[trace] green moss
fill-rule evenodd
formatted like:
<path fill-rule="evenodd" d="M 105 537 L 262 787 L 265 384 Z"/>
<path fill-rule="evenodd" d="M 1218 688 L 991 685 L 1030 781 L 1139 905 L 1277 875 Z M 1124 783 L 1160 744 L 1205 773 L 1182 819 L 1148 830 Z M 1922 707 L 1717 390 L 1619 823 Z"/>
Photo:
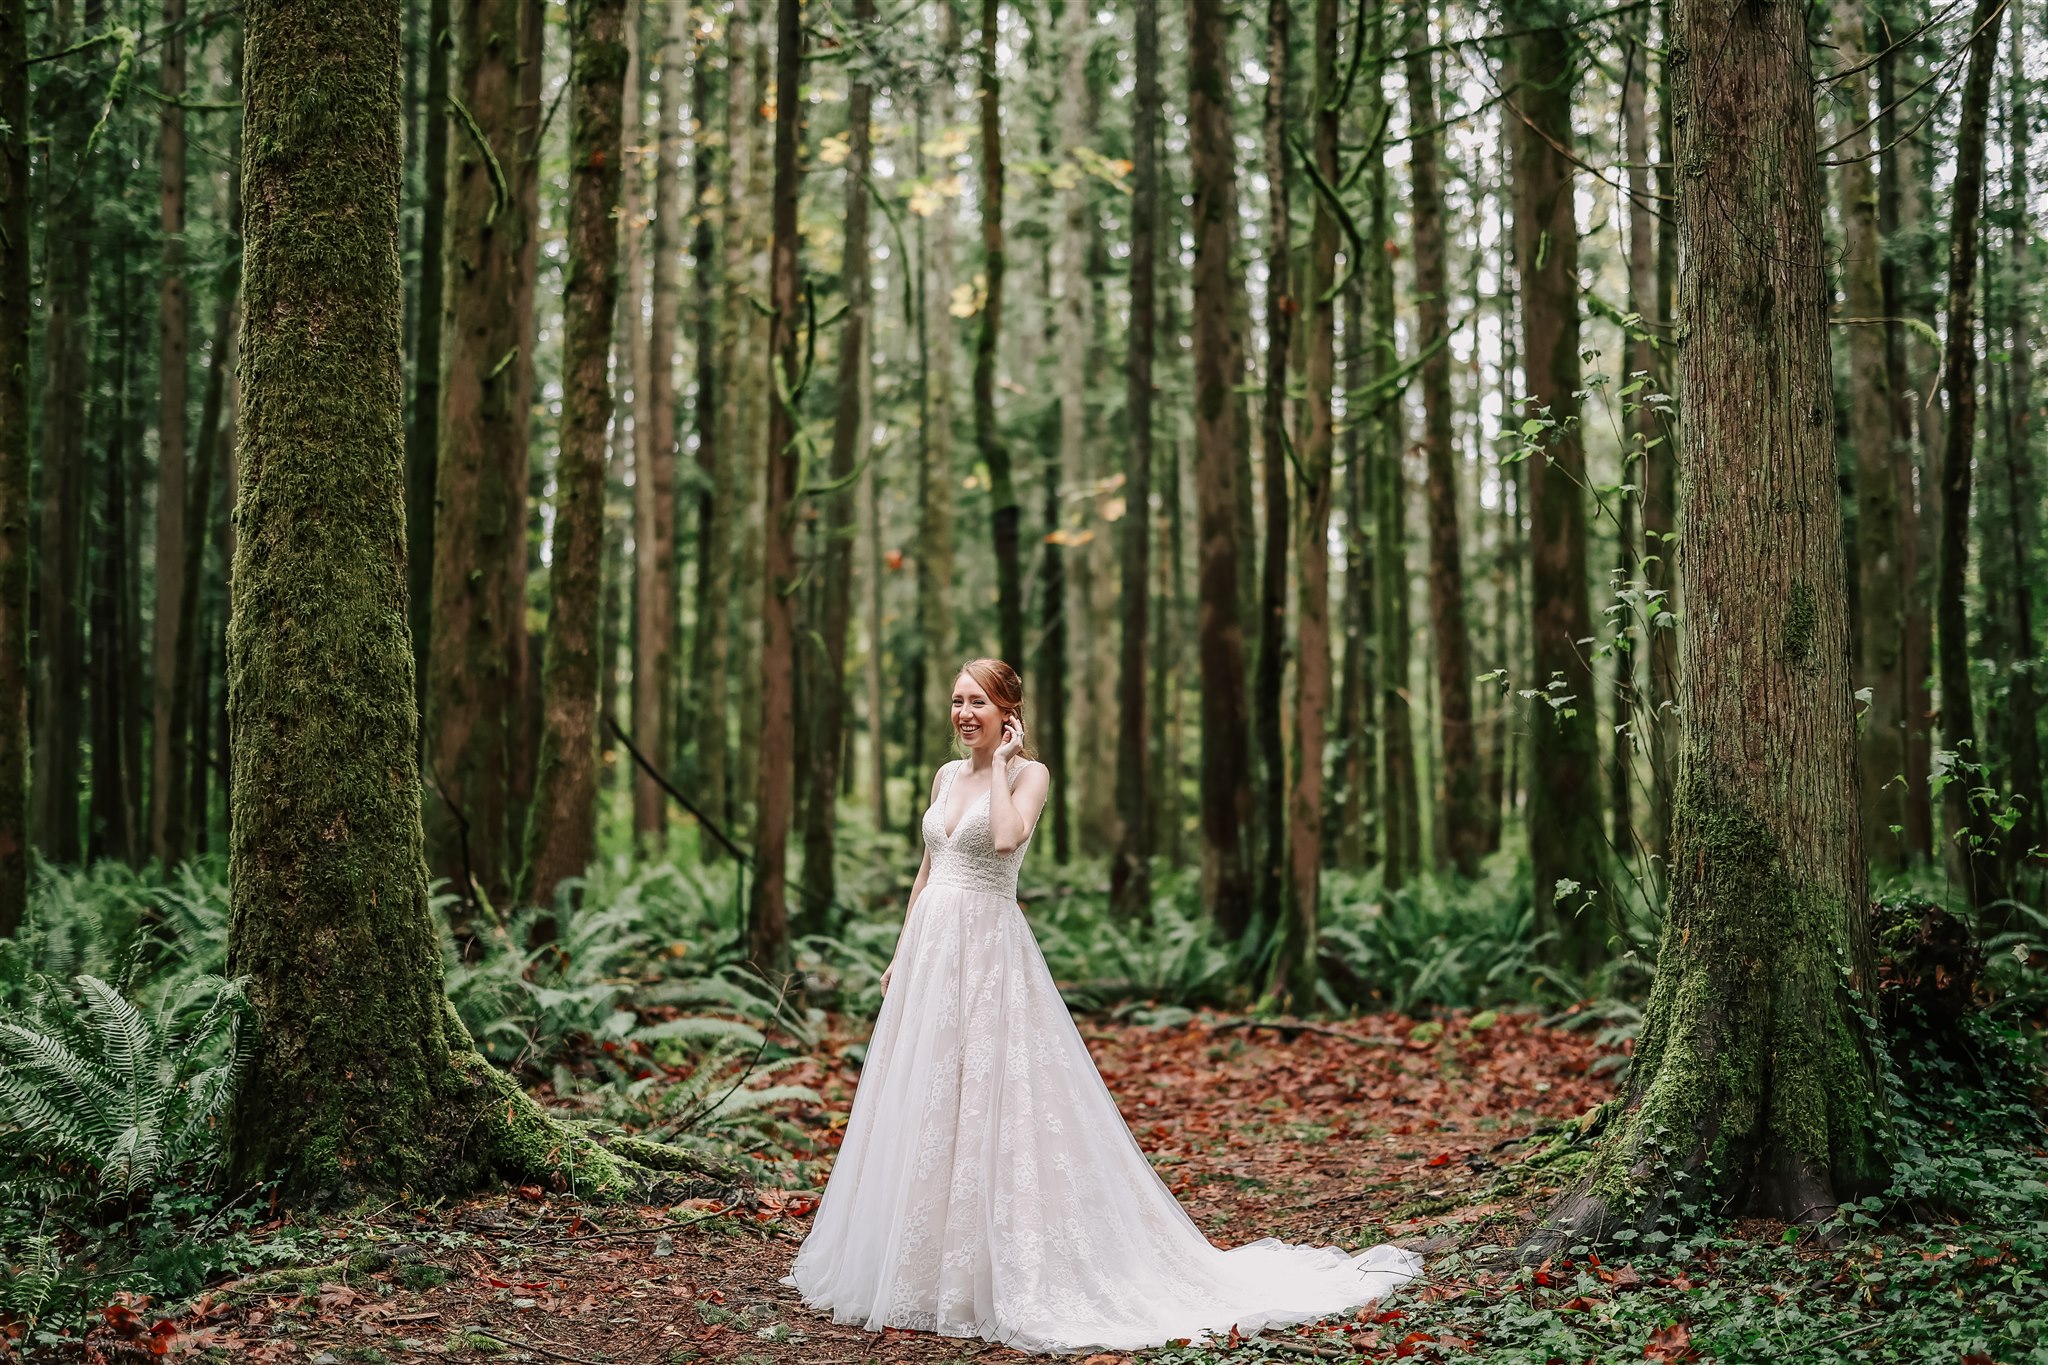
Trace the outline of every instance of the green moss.
<path fill-rule="evenodd" d="M 1783 618 L 1782 633 L 1786 659 L 1792 663 L 1807 664 L 1813 660 L 1818 619 L 1818 603 L 1812 588 L 1803 581 L 1794 581 L 1789 592 Z"/>

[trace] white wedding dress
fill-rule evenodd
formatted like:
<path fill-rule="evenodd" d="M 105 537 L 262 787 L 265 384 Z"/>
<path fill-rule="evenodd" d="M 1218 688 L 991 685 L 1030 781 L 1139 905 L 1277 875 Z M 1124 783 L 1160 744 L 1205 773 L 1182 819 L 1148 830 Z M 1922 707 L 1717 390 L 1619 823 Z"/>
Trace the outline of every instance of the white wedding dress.
<path fill-rule="evenodd" d="M 942 825 L 960 760 L 945 768 L 922 826 L 932 862 L 926 889 L 910 913 L 892 981 L 876 1022 L 844 1138 L 810 1231 L 784 1283 L 839 1322 L 981 1338 L 1029 1351 L 1127 1350 L 1305 1321 L 1369 1304 L 1421 1271 L 1420 1256 L 1384 1244 L 1357 1255 L 1266 1238 L 1226 1252 L 1212 1245 L 1152 1170 L 1093 1063 L 1015 898 L 1024 845 L 1005 857 L 993 849 L 986 795 L 964 812 L 950 837 Z"/>

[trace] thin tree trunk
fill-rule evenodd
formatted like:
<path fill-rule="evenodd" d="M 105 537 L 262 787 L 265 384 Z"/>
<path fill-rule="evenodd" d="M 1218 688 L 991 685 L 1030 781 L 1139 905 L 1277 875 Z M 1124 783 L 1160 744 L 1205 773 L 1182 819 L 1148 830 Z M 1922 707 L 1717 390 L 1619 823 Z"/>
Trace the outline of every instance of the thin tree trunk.
<path fill-rule="evenodd" d="M 845 658 L 853 608 L 855 505 L 854 477 L 866 456 L 865 376 L 869 362 L 870 271 L 868 180 L 872 158 L 870 124 L 874 93 L 868 80 L 854 78 L 849 89 L 844 232 L 841 285 L 847 308 L 840 324 L 834 419 L 826 498 L 821 631 L 824 647 L 822 661 L 812 673 L 817 688 L 806 704 L 817 737 L 811 762 L 801 778 L 809 787 L 804 836 L 804 929 L 811 933 L 830 932 L 836 887 L 835 860 L 838 785 L 850 714 Z M 854 0 L 852 23 L 856 43 L 864 45 L 875 18 L 875 0 Z"/>
<path fill-rule="evenodd" d="M 1130 281 L 1126 366 L 1125 516 L 1122 522 L 1118 740 L 1116 776 L 1117 841 L 1110 869 L 1112 910 L 1125 919 L 1150 915 L 1151 789 L 1148 747 L 1152 730 L 1148 716 L 1147 659 L 1149 620 L 1153 366 L 1155 349 L 1158 174 L 1156 158 L 1159 120 L 1157 0 L 1135 0 Z"/>
<path fill-rule="evenodd" d="M 621 186 L 625 0 L 589 0 L 571 9 L 570 184 L 564 293 L 561 423 L 551 564 L 541 749 L 526 835 L 526 901 L 544 908 L 534 933 L 543 942 L 555 935 L 551 910 L 562 882 L 580 877 L 596 858 L 598 645 L 604 555 L 607 436 L 612 414 L 609 363 L 618 288 L 618 201 Z"/>
<path fill-rule="evenodd" d="M 1196 480 L 1198 536 L 1202 869 L 1204 899 L 1226 939 L 1237 941 L 1251 925 L 1255 893 L 1249 836 L 1253 815 L 1252 769 L 1241 608 L 1239 475 L 1242 411 L 1234 393 L 1244 370 L 1236 305 L 1242 287 L 1236 269 L 1237 200 L 1230 88 L 1230 21 L 1220 0 L 1190 0 L 1188 140 L 1192 186 Z"/>
<path fill-rule="evenodd" d="M 1606 896 L 1581 909 L 1588 896 L 1566 888 L 1598 886 L 1604 870 L 1594 677 L 1581 641 L 1593 635 L 1586 574 L 1585 449 L 1578 423 L 1580 390 L 1578 237 L 1573 201 L 1571 98 L 1572 37 L 1562 28 L 1546 27 L 1518 39 L 1518 69 L 1529 76 L 1516 95 L 1515 142 L 1516 245 L 1523 305 L 1525 389 L 1547 420 L 1531 470 L 1531 524 L 1533 687 L 1541 694 L 1532 706 L 1533 753 L 1529 837 L 1538 915 L 1556 934 L 1556 959 L 1587 972 L 1606 958 Z"/>
<path fill-rule="evenodd" d="M 1453 435 L 1449 304 L 1445 212 L 1435 129 L 1439 119 L 1431 54 L 1425 51 L 1428 23 L 1418 21 L 1405 63 L 1410 109 L 1411 198 L 1418 305 L 1418 343 L 1423 352 L 1420 376 L 1425 413 L 1423 443 L 1428 473 L 1431 626 L 1434 639 L 1439 719 L 1443 759 L 1442 846 L 1462 876 L 1476 876 L 1486 833 L 1478 810 L 1479 774 L 1471 695 L 1470 645 L 1467 632 Z"/>
<path fill-rule="evenodd" d="M 1643 540 L 1639 574 L 1650 602 L 1644 621 L 1646 698 L 1640 714 L 1629 721 L 1631 732 L 1646 739 L 1650 762 L 1649 813 L 1641 841 L 1660 878 L 1668 848 L 1672 742 L 1675 720 L 1677 618 L 1675 612 L 1675 431 L 1648 400 L 1652 393 L 1668 395 L 1672 384 L 1666 350 L 1670 337 L 1671 272 L 1675 271 L 1675 229 L 1667 214 L 1671 200 L 1669 58 L 1659 68 L 1656 193 L 1667 209 L 1661 218 L 1651 198 L 1650 145 L 1645 104 L 1651 77 L 1647 23 L 1640 23 L 1632 30 L 1634 73 L 1626 98 L 1629 223 L 1630 310 L 1639 316 L 1631 337 L 1628 371 L 1644 378 L 1629 424 L 1640 494 Z"/>
<path fill-rule="evenodd" d="M 1553 1210 L 1536 1246 L 1605 1241 L 1617 1228 L 1676 1230 L 1712 1208 L 1812 1225 L 1883 1181 L 1883 1117 L 1866 1033 L 1855 1016 L 1870 981 L 1836 455 L 1834 450 L 1821 193 L 1803 12 L 1723 3 L 1683 7 L 1677 49 L 1720 59 L 1685 64 L 1679 81 L 1684 247 L 1681 459 L 1687 488 L 1716 490 L 1684 502 L 1683 746 L 1673 828 L 1672 886 L 1654 986 L 1624 1097 L 1601 1113 L 1605 1130 L 1582 1184 Z M 1765 410 L 1753 401 L 1762 391 L 1782 396 Z"/>
<path fill-rule="evenodd" d="M 1893 403 L 1881 320 L 1887 316 L 1869 114 L 1870 80 L 1863 69 L 1867 45 L 1863 0 L 1838 0 L 1834 23 L 1837 58 L 1845 70 L 1836 87 L 1846 133 L 1840 151 L 1840 201 L 1844 226 L 1850 443 L 1855 457 L 1857 595 L 1856 684 L 1871 694 L 1862 722 L 1860 766 L 1863 828 L 1873 872 L 1881 876 L 1904 869 L 1909 860 L 1904 803 L 1906 684 L 1903 669 L 1904 597 L 1900 560 L 1902 546 L 1899 490 L 1893 474 Z"/>
<path fill-rule="evenodd" d="M 1966 586 L 1972 467 L 1977 425 L 1975 320 L 1972 308 L 1978 249 L 1978 223 L 1982 208 L 1989 94 L 2003 0 L 1979 0 L 1974 10 L 1958 137 L 1950 232 L 1946 340 L 1943 379 L 1948 408 L 1943 464 L 1940 561 L 1935 610 L 1939 653 L 1941 728 L 1944 746 L 1966 763 L 1981 764 L 1987 760 L 1978 742 L 1970 686 Z M 1945 823 L 1959 879 L 1973 906 L 1998 895 L 1991 855 L 1998 836 L 1985 811 L 1968 796 L 1983 781 L 1959 775 L 1945 790 Z"/>
<path fill-rule="evenodd" d="M 677 629 L 676 506 L 677 420 L 674 382 L 679 283 L 680 180 L 683 28 L 690 14 L 686 7 L 668 4 L 659 11 L 663 30 L 656 62 L 660 74 L 656 124 L 656 164 L 648 255 L 651 311 L 647 326 L 646 367 L 638 375 L 641 400 L 637 409 L 634 488 L 636 615 L 632 700 L 633 730 L 636 746 L 666 768 L 674 759 L 669 710 Z M 636 839 L 647 849 L 660 849 L 665 844 L 666 798 L 651 775 L 639 770 L 634 783 L 633 826 Z"/>
<path fill-rule="evenodd" d="M 1294 318 L 1303 303 L 1293 292 L 1289 153 L 1287 145 L 1292 0 L 1269 0 L 1267 11 L 1267 77 L 1263 107 L 1263 141 L 1268 192 L 1266 317 L 1267 337 L 1260 434 L 1264 535 L 1261 543 L 1257 636 L 1252 699 L 1259 824 L 1255 846 L 1257 917 L 1263 925 L 1277 926 L 1291 910 L 1288 904 L 1289 871 L 1294 853 L 1290 831 L 1290 795 L 1283 738 L 1283 691 L 1286 666 L 1289 515 L 1287 405 Z M 1291 969 L 1284 963 L 1276 968 L 1275 983 L 1283 982 Z"/>
<path fill-rule="evenodd" d="M 24 0 L 0 2 L 0 142 L 0 939 L 17 933 L 26 911 L 31 824 L 28 786 L 31 659 L 29 654 L 30 568 L 30 413 L 28 395 L 32 302 L 29 221 L 29 97 L 27 11 Z"/>
<path fill-rule="evenodd" d="M 1317 196 L 1310 242 L 1304 367 L 1308 428 L 1301 452 L 1298 619 L 1293 770 L 1288 827 L 1285 921 L 1273 984 L 1290 1009 L 1303 1013 L 1315 1007 L 1322 842 L 1325 730 L 1331 690 L 1328 529 L 1331 512 L 1334 440 L 1335 329 L 1339 222 L 1326 196 Z M 1341 107 L 1337 60 L 1339 21 L 1337 0 L 1316 0 L 1314 11 L 1313 156 L 1323 184 L 1337 185 Z"/>
<path fill-rule="evenodd" d="M 168 866 L 185 853 L 183 766 L 187 758 L 179 694 L 181 643 L 195 628 L 184 590 L 184 540 L 186 517 L 186 417 L 188 326 L 188 291 L 185 276 L 186 136 L 184 106 L 186 67 L 185 0 L 162 0 L 164 32 L 159 80 L 163 96 L 159 103 L 161 269 L 159 279 L 158 463 L 154 579 L 156 589 L 151 678 L 152 756 L 150 782 L 150 855 Z"/>
<path fill-rule="evenodd" d="M 691 745 L 691 771 L 701 799 L 711 795 L 704 787 L 707 745 L 717 749 L 718 770 L 722 780 L 727 718 L 723 683 L 729 622 L 731 520 L 736 510 L 729 449 L 722 441 L 722 375 L 719 368 L 717 205 L 720 199 L 718 146 L 724 139 L 712 128 L 711 35 L 700 29 L 694 37 L 691 64 L 692 189 L 694 225 L 692 257 L 695 369 L 694 418 L 699 476 L 695 628 L 692 636 L 687 718 L 679 728 L 678 742 Z M 705 672 L 715 661 L 720 674 L 715 715 L 709 709 L 713 689 Z"/>
<path fill-rule="evenodd" d="M 41 519 L 35 566 L 36 655 L 33 668 L 36 705 L 32 787 L 36 846 L 55 864 L 77 863 L 82 853 L 79 799 L 83 695 L 77 684 L 85 663 L 84 615 L 77 606 L 84 583 L 88 521 L 86 425 L 90 380 L 92 247 L 94 238 L 94 195 L 83 158 L 92 125 L 92 110 L 85 101 L 63 100 L 50 90 L 43 113 L 51 130 L 46 157 L 44 390 L 41 405 L 38 501 Z M 79 35 L 74 0 L 55 0 L 46 34 L 53 49 L 65 48 Z"/>
<path fill-rule="evenodd" d="M 1373 329 L 1377 335 L 1371 376 L 1381 386 L 1370 413 L 1377 485 L 1375 499 L 1375 577 L 1379 639 L 1383 766 L 1380 805 L 1384 845 L 1383 880 L 1388 889 L 1397 888 L 1420 869 L 1420 812 L 1409 689 L 1411 657 L 1409 579 L 1407 565 L 1407 490 L 1402 407 L 1390 377 L 1399 367 L 1392 263 L 1386 251 L 1372 252 L 1366 266 Z M 1375 154 L 1366 173 L 1370 210 L 1368 242 L 1387 242 L 1393 233 L 1384 149 Z M 1367 128 L 1379 128 L 1388 116 L 1387 102 L 1379 82 L 1366 82 L 1363 101 Z M 1387 16 L 1384 0 L 1375 0 L 1371 26 L 1375 43 L 1385 44 Z"/>
<path fill-rule="evenodd" d="M 525 280 L 528 240 L 535 230 L 523 188 L 538 111 L 525 108 L 525 54 L 533 41 L 531 0 L 479 0 L 462 11 L 456 33 L 457 69 L 451 100 L 464 135 L 449 172 L 447 347 L 436 473 L 432 631 L 428 693 L 429 863 L 473 905 L 478 892 L 501 905 L 508 899 L 514 853 L 513 804 L 526 648 L 523 585 L 527 559 L 525 502 L 529 476 L 528 422 L 532 366 L 531 289 Z"/>
<path fill-rule="evenodd" d="M 414 657 L 416 701 L 425 716 L 432 640 L 438 450 L 442 407 L 446 294 L 448 153 L 451 122 L 449 107 L 450 0 L 426 0 L 428 20 L 422 148 L 422 194 L 418 321 L 412 387 L 412 413 L 407 435 L 407 536 L 409 616 Z"/>
<path fill-rule="evenodd" d="M 798 586 L 792 521 L 800 455 L 796 442 L 794 407 L 800 373 L 797 334 L 800 278 L 797 231 L 799 82 L 802 37 L 799 0 L 777 0 L 773 226 L 770 279 L 770 362 L 776 372 L 768 409 L 760 724 L 755 837 L 757 868 L 750 901 L 749 950 L 756 969 L 773 974 L 786 966 L 789 952 L 785 861 L 791 809 L 794 647 L 792 594 Z"/>
<path fill-rule="evenodd" d="M 998 587 L 999 641 L 1005 660 L 1021 670 L 1026 664 L 1023 625 L 1022 576 L 1019 539 L 1020 515 L 1008 447 L 997 427 L 994 396 L 1002 318 L 1005 257 L 1003 218 L 1004 174 L 1001 123 L 1001 87 L 997 64 L 1000 0 L 982 0 L 978 46 L 980 55 L 981 221 L 985 298 L 976 345 L 973 379 L 974 419 L 977 448 L 989 471 L 992 532 Z"/>
<path fill-rule="evenodd" d="M 2034 548 L 2039 544 L 2039 506 L 2031 443 L 2035 408 L 2032 385 L 2030 309 L 2036 276 L 2030 200 L 2030 164 L 2033 85 L 2027 77 L 2025 7 L 2016 3 L 2011 6 L 2010 181 L 2012 270 L 2007 322 L 2011 393 L 2003 465 L 2006 519 L 2001 577 L 2009 574 L 2010 683 L 1997 720 L 2011 772 L 2007 784 L 2019 819 L 2006 835 L 2009 887 L 2023 860 L 2041 856 L 2043 784 L 2039 724 L 2040 702 L 2031 664 L 2036 652 L 2033 604 L 2036 569 Z"/>
<path fill-rule="evenodd" d="M 1364 869 L 1378 858 L 1372 835 L 1372 794 L 1379 761 L 1375 717 L 1376 651 L 1374 549 L 1370 533 L 1377 466 L 1369 456 L 1364 437 L 1369 423 L 1352 419 L 1345 427 L 1345 641 L 1338 724 L 1342 756 L 1341 796 L 1338 814 L 1338 865 L 1352 871 Z M 1372 366 L 1363 318 L 1363 293 L 1358 279 L 1363 262 L 1352 264 L 1353 279 L 1345 291 L 1344 346 L 1344 384 L 1348 393 L 1363 390 Z"/>

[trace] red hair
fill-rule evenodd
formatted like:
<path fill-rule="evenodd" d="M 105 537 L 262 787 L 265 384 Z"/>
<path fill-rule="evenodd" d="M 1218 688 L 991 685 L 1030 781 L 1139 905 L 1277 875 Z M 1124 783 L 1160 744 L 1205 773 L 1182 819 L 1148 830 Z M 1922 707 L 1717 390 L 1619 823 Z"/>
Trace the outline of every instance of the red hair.
<path fill-rule="evenodd" d="M 1023 685 L 1018 674 L 1008 663 L 996 658 L 977 658 L 965 662 L 957 672 L 971 678 L 1006 716 L 1022 718 L 1024 709 Z M 1035 759 L 1037 755 L 1027 733 L 1020 754 L 1026 759 Z"/>

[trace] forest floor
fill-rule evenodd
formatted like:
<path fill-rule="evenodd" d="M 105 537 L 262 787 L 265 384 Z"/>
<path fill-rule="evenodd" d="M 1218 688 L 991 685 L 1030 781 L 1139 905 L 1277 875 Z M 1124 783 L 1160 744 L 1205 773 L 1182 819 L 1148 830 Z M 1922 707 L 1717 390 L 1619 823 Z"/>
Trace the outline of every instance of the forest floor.
<path fill-rule="evenodd" d="M 1389 1240 L 1430 1254 L 1492 1242 L 1507 1245 L 1562 1177 L 1528 1158 L 1613 1091 L 1599 1048 L 1586 1034 L 1538 1024 L 1534 1015 L 1490 1011 L 1421 1022 L 1394 1015 L 1285 1027 L 1210 1016 L 1171 1029 L 1082 1021 L 1084 1036 L 1136 1135 L 1197 1223 L 1221 1246 L 1267 1236 L 1351 1248 Z M 673 1365 L 689 1362 L 930 1363 L 1024 1358 L 995 1345 L 831 1324 L 782 1284 L 829 1168 L 829 1158 L 789 1160 L 780 1188 L 762 1189 L 735 1207 L 701 1199 L 663 1207 L 595 1207 L 532 1187 L 433 1211 L 389 1209 L 321 1225 L 334 1250 L 324 1270 L 280 1272 L 217 1289 L 157 1333 L 173 1354 L 252 1362 L 531 1361 Z M 1243 1352 L 1179 1353 L 1178 1359 L 1347 1359 L 1388 1354 L 1405 1343 L 1400 1302 L 1468 1292 L 1425 1279 L 1372 1311 L 1247 1342 Z M 856 1039 L 842 1030 L 803 1071 L 778 1078 L 811 1083 L 826 1101 L 809 1114 L 828 1154 L 858 1078 L 852 1063 L 828 1061 Z M 115 1360 L 153 1314 L 140 1304 L 139 1318 L 96 1328 L 94 1353 Z M 1468 1343 L 1406 1340 L 1404 1356 Z M 1110 1353 L 1086 1358 L 1095 1365 L 1128 1359 Z"/>

